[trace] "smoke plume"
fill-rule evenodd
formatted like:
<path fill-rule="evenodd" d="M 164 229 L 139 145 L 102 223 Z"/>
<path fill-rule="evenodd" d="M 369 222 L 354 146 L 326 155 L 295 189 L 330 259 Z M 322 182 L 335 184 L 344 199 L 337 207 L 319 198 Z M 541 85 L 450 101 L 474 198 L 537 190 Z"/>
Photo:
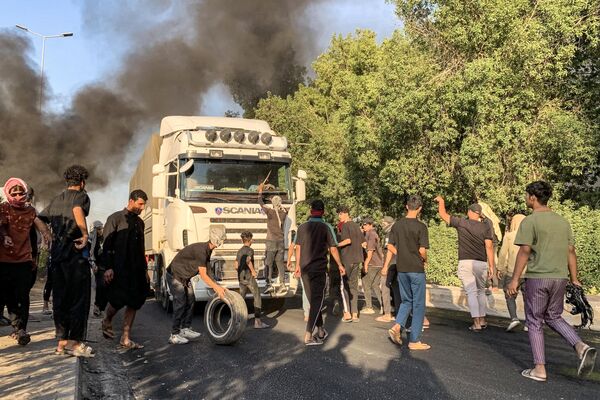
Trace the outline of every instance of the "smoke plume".
<path fill-rule="evenodd" d="M 68 165 L 76 163 L 86 166 L 91 172 L 90 181 L 96 189 L 103 186 L 121 164 L 135 136 L 144 133 L 149 125 L 155 130 L 162 116 L 196 114 L 202 104 L 203 96 L 215 83 L 227 84 L 234 99 L 250 117 L 259 99 L 269 92 L 284 96 L 293 92 L 304 79 L 308 57 L 314 53 L 315 34 L 303 24 L 303 15 L 309 5 L 320 2 L 316 0 L 209 0 L 180 3 L 152 0 L 150 9 L 159 12 L 171 11 L 168 18 L 160 20 L 155 26 L 148 26 L 147 21 L 131 21 L 126 31 L 133 42 L 135 50 L 125 55 L 120 67 L 102 82 L 84 87 L 75 94 L 71 105 L 65 112 L 58 115 L 46 113 L 41 116 L 38 110 L 39 77 L 28 58 L 31 48 L 30 38 L 5 31 L 0 32 L 0 179 L 16 176 L 23 178 L 35 188 L 38 198 L 47 199 L 54 195 L 63 187 L 62 172 Z M 139 14 L 143 8 L 134 9 L 131 2 L 119 1 L 111 4 L 119 7 L 121 18 L 117 20 L 103 14 L 109 2 L 102 2 L 103 7 L 89 1 L 84 8 L 85 20 L 96 20 L 96 30 L 107 33 L 122 22 L 127 9 Z"/>

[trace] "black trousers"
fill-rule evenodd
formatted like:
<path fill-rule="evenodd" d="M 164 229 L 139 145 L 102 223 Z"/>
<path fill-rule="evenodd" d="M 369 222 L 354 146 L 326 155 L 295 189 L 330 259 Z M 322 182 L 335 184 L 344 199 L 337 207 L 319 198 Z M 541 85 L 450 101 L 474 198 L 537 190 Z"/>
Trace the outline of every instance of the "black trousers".
<path fill-rule="evenodd" d="M 252 292 L 253 298 L 253 304 L 254 308 L 255 318 L 260 318 L 262 310 L 262 301 L 257 282 L 255 278 L 251 274 L 249 270 L 243 270 L 239 276 L 240 294 L 244 299 L 248 291 Z"/>
<path fill-rule="evenodd" d="M 323 325 L 322 309 L 327 283 L 327 271 L 325 265 L 322 269 L 318 269 L 314 271 L 302 271 L 301 277 L 303 281 L 305 291 L 310 305 L 309 310 L 308 321 L 306 327 L 306 331 L 312 333 L 316 327 L 322 327 Z"/>
<path fill-rule="evenodd" d="M 88 260 L 84 258 L 80 253 L 72 253 L 69 257 L 56 262 L 53 259 L 52 278 L 53 302 L 53 311 L 55 326 L 60 339 L 81 341 L 85 340 L 91 296 L 91 269 Z"/>
<path fill-rule="evenodd" d="M 95 275 L 96 288 L 94 305 L 97 306 L 100 311 L 104 311 L 107 305 L 108 301 L 107 293 L 108 289 L 106 284 L 104 280 L 104 270 L 98 269 Z"/>
<path fill-rule="evenodd" d="M 49 262 L 47 266 L 47 275 L 46 280 L 43 291 L 43 299 L 45 302 L 49 302 L 52 292 L 53 267 L 51 262 Z"/>
<path fill-rule="evenodd" d="M 22 262 L 20 263 L 0 263 L 0 280 L 2 287 L 3 299 L 9 312 L 14 314 L 15 318 L 12 322 L 13 327 L 17 330 L 21 329 L 26 330 L 29 316 L 31 281 L 33 272 L 31 262 Z"/>
<path fill-rule="evenodd" d="M 394 306 L 394 310 L 397 315 L 401 302 L 402 302 L 400 292 L 399 286 L 397 278 L 397 274 L 396 263 L 389 266 L 387 275 L 386 280 L 386 284 L 391 290 L 392 298 Z"/>

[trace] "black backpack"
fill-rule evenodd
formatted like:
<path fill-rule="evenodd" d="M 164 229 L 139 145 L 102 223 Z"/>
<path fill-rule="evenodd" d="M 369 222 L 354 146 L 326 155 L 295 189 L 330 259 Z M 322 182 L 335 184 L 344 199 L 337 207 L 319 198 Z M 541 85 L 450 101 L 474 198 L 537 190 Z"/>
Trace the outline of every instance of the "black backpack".
<path fill-rule="evenodd" d="M 583 288 L 568 282 L 566 289 L 566 303 L 572 306 L 570 313 L 573 315 L 581 314 L 582 324 L 576 327 L 583 328 L 593 325 L 593 310 L 586 297 Z"/>

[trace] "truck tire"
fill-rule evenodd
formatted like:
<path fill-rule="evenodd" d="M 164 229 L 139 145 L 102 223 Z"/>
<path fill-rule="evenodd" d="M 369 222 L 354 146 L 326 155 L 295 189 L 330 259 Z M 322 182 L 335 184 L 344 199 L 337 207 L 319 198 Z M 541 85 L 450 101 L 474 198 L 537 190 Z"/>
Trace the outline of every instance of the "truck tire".
<path fill-rule="evenodd" d="M 221 345 L 227 345 L 232 344 L 239 340 L 245 330 L 248 314 L 246 303 L 239 293 L 231 291 L 226 291 L 224 301 L 216 297 L 207 303 L 204 312 L 204 321 L 210 339 L 213 343 Z"/>

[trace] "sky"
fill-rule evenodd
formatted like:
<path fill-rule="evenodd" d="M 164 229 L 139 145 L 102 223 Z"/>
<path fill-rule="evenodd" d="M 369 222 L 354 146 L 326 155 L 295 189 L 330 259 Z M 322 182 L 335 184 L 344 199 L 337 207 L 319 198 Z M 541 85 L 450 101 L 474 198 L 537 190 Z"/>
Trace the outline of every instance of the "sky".
<path fill-rule="evenodd" d="M 52 35 L 68 32 L 74 33 L 72 37 L 46 39 L 44 78 L 51 95 L 49 103 L 44 106 L 51 111 L 58 112 L 69 106 L 73 94 L 86 84 L 109 81 L 121 59 L 140 41 L 146 40 L 145 33 L 132 32 L 136 25 L 123 21 L 111 31 L 101 31 L 102 27 L 110 26 L 85 19 L 83 13 L 82 1 L 68 0 L 0 0 L 0 29 L 11 29 L 30 37 L 34 46 L 30 59 L 34 68 L 40 68 L 42 45 L 42 39 L 16 28 L 16 24 L 22 25 L 35 32 L 45 35 Z M 306 18 L 310 28 L 318 32 L 317 48 L 318 54 L 326 50 L 333 34 L 351 34 L 357 29 L 369 29 L 375 31 L 380 41 L 391 35 L 394 30 L 400 28 L 401 24 L 394 13 L 394 6 L 383 0 L 331 0 L 308 7 Z M 92 203 L 92 208 L 88 221 L 89 225 L 96 219 L 104 221 L 109 214 L 126 206 L 129 178 L 146 143 L 140 142 L 131 147 L 130 154 L 111 184 L 103 189 L 88 188 Z M 122 7 L 128 7 L 127 11 L 139 17 L 147 24 L 153 24 L 153 9 L 160 0 L 116 1 L 105 1 L 95 2 L 96 12 L 108 19 L 124 15 Z M 224 85 L 216 85 L 210 89 L 198 115 L 222 115 L 227 110 L 239 110 Z M 164 116 L 156 116 L 156 131 L 160 120 Z M 185 7 L 185 1 L 178 5 Z"/>

